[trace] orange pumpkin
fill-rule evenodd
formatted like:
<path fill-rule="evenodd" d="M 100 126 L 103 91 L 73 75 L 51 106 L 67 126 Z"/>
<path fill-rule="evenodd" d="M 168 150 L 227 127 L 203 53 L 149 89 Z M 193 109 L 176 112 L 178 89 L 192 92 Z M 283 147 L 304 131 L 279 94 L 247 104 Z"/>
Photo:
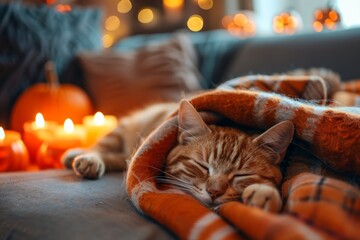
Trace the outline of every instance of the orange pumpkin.
<path fill-rule="evenodd" d="M 29 155 L 27 150 L 24 144 L 21 140 L 21 136 L 18 132 L 7 130 L 6 132 L 7 138 L 1 142 L 0 147 L 0 172 L 11 171 L 15 171 L 26 170 L 29 165 Z"/>
<path fill-rule="evenodd" d="M 93 110 L 90 98 L 88 96 L 81 88 L 71 84 L 59 84 L 57 75 L 55 72 L 53 62 L 48 62 L 45 66 L 45 70 L 47 83 L 37 83 L 30 87 L 19 97 L 15 103 L 11 114 L 10 123 L 12 129 L 22 132 L 23 130 L 23 124 L 27 121 L 32 121 L 38 112 L 42 113 L 45 119 L 49 121 L 55 121 L 61 124 L 65 121 L 65 119 L 70 117 L 74 123 L 81 123 L 84 116 L 87 115 L 92 114 Z"/>

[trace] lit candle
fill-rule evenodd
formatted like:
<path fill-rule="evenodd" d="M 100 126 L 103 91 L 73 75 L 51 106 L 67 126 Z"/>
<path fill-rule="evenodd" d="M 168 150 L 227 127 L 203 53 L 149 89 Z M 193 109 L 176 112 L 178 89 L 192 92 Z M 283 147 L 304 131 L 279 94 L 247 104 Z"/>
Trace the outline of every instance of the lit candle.
<path fill-rule="evenodd" d="M 11 171 L 26 170 L 28 166 L 29 162 L 29 155 L 27 150 L 23 142 L 22 142 L 20 133 L 15 131 L 5 130 L 0 126 L 0 172 Z"/>
<path fill-rule="evenodd" d="M 42 144 L 44 142 L 53 138 L 54 138 L 54 134 L 56 129 L 58 125 L 56 122 L 53 122 L 45 121 L 43 116 L 41 113 L 37 113 L 35 119 L 35 121 L 29 122 L 25 122 L 24 127 L 23 125 L 24 133 L 23 138 L 24 142 L 28 149 L 32 165 L 33 163 L 34 165 L 36 161 L 36 157 L 38 150 Z"/>
<path fill-rule="evenodd" d="M 63 165 L 60 160 L 63 153 L 68 149 L 73 148 L 82 147 L 85 140 L 85 132 L 84 128 L 80 125 L 74 125 L 72 120 L 69 118 L 65 120 L 63 127 L 58 127 L 56 130 L 52 139 L 49 139 L 42 144 L 37 154 L 37 164 L 41 169 L 52 168 L 63 168 Z"/>
<path fill-rule="evenodd" d="M 86 130 L 86 136 L 85 147 L 89 147 L 95 143 L 102 137 L 114 129 L 118 124 L 118 119 L 114 116 L 110 115 L 106 115 L 104 116 L 101 112 L 97 112 L 96 114 L 92 116 L 88 116 L 84 117 L 83 122 L 83 124 Z"/>

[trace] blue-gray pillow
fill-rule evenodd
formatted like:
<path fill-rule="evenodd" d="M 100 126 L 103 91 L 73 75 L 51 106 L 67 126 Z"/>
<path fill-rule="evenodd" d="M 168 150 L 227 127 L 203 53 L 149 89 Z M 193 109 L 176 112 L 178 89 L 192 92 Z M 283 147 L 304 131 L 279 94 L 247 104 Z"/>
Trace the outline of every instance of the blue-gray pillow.
<path fill-rule="evenodd" d="M 68 82 L 80 85 L 82 84 L 80 79 L 69 79 L 69 70 L 73 70 L 73 66 L 74 57 L 78 52 L 90 50 L 94 50 L 102 48 L 101 39 L 101 24 L 102 14 L 99 9 L 86 8 L 88 9 L 74 8 L 71 12 L 61 13 L 56 10 L 45 5 L 35 6 L 30 6 L 17 3 L 12 3 L 8 4 L 0 4 L 0 112 L 0 125 L 7 125 L 9 115 L 12 107 L 17 97 L 28 87 L 34 83 L 44 81 L 44 65 L 47 60 L 54 61 L 61 82 Z"/>

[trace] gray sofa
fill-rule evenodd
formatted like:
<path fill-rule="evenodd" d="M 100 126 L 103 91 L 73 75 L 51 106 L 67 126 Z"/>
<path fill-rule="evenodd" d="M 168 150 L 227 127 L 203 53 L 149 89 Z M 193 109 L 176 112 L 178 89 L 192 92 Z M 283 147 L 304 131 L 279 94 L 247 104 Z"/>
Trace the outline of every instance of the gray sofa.
<path fill-rule="evenodd" d="M 0 175 L 0 239 L 172 239 L 171 234 L 149 219 L 142 217 L 133 209 L 128 200 L 124 188 L 124 173 L 112 173 L 97 181 L 85 180 L 78 178 L 69 170 L 49 170 L 36 173 L 8 173 Z"/>
<path fill-rule="evenodd" d="M 78 178 L 69 170 L 48 170 L 37 172 L 17 172 L 0 174 L 0 239 L 171 239 L 175 238 L 172 234 L 151 220 L 136 212 L 127 199 L 125 191 L 124 173 L 112 173 L 99 180 L 87 180 Z M 356 64 L 360 63 L 360 28 L 332 32 L 303 34 L 303 35 L 255 38 L 243 40 L 228 36 L 224 31 L 205 32 L 192 35 L 192 40 L 198 54 L 199 62 L 199 69 L 204 78 L 203 88 L 211 88 L 228 79 L 239 76 L 250 74 L 268 74 L 282 72 L 298 68 L 325 67 L 339 73 L 343 80 L 360 78 L 360 67 Z M 151 41 L 169 37 L 165 35 L 137 36 L 126 38 L 114 47 L 119 51 L 124 51 L 139 47 Z"/>

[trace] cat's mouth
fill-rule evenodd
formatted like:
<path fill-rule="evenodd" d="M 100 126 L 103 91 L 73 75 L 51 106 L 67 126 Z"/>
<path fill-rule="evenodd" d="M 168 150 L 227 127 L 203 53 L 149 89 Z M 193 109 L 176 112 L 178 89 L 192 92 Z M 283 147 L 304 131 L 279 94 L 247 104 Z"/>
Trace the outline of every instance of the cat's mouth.
<path fill-rule="evenodd" d="M 210 199 L 202 199 L 196 198 L 200 201 L 207 207 L 213 209 L 215 209 L 221 205 L 226 203 L 229 202 L 233 201 L 242 202 L 242 199 L 239 197 L 220 197 L 213 200 L 209 198 Z"/>

